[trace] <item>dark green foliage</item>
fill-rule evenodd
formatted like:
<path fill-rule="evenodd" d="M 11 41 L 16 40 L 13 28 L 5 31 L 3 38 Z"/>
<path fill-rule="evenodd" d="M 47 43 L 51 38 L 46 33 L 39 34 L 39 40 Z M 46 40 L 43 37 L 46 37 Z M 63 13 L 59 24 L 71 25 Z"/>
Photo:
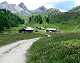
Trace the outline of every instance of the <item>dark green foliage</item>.
<path fill-rule="evenodd" d="M 49 18 L 45 16 L 45 19 L 48 24 L 49 24 Z"/>
<path fill-rule="evenodd" d="M 33 15 L 30 17 L 29 18 L 29 23 L 35 23 L 42 24 L 43 22 L 42 17 L 39 13 L 39 15 Z"/>
<path fill-rule="evenodd" d="M 24 22 L 25 21 L 21 19 L 17 16 L 13 14 L 9 11 L 8 10 L 0 9 L 0 32 L 4 30 L 5 30 L 5 28 L 15 27 L 19 25 L 19 24 L 23 24 Z"/>
<path fill-rule="evenodd" d="M 75 22 L 80 22 L 79 20 L 80 14 L 76 12 L 77 13 L 72 13 L 66 12 L 60 15 L 56 15 L 54 19 L 53 20 L 54 22 L 52 23 L 68 23 L 73 20 L 72 24 L 73 22 L 74 24 L 76 19 L 78 20 Z"/>

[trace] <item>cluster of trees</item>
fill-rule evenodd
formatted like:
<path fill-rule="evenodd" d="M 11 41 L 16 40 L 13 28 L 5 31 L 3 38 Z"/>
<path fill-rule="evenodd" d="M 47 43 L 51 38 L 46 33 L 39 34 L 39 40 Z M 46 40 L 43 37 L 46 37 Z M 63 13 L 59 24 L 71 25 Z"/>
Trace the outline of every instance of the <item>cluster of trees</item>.
<path fill-rule="evenodd" d="M 43 17 L 41 14 L 36 14 L 38 15 L 33 15 L 29 17 L 29 23 L 33 23 L 31 24 L 35 23 L 42 24 L 46 22 L 47 23 L 49 23 L 49 19 L 48 16 L 44 15 Z"/>
<path fill-rule="evenodd" d="M 42 24 L 43 22 L 42 16 L 40 14 L 38 15 L 33 15 L 29 17 L 29 23 L 37 23 Z"/>
<path fill-rule="evenodd" d="M 18 26 L 19 24 L 23 24 L 24 22 L 24 20 L 23 20 L 9 11 L 8 10 L 0 9 L 0 32 L 6 29 L 7 28 L 8 29 L 9 28 Z"/>
<path fill-rule="evenodd" d="M 30 17 L 29 18 L 29 23 L 36 23 L 43 24 L 45 22 L 49 24 L 50 22 L 51 24 L 58 23 L 71 23 L 71 21 L 74 21 L 72 23 L 75 23 L 75 19 L 77 23 L 80 23 L 79 19 L 80 21 L 80 13 L 76 12 L 63 12 L 65 13 L 61 12 L 63 13 L 59 12 L 55 12 L 57 13 L 52 12 L 48 12 L 45 16 L 45 14 L 43 15 L 39 14 L 37 15 L 33 15 Z"/>

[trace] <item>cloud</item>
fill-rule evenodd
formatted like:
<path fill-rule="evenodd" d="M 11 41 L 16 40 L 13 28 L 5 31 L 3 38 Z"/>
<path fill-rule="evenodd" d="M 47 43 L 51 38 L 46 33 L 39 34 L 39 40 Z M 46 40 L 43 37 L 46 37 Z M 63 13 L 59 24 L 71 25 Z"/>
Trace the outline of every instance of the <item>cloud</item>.
<path fill-rule="evenodd" d="M 46 6 L 45 4 L 45 7 L 52 8 L 57 8 L 61 10 L 62 11 L 67 11 L 71 9 L 74 5 L 74 1 L 72 0 L 63 0 L 65 1 L 55 2 L 57 3 L 52 2 L 47 4 Z"/>
<path fill-rule="evenodd" d="M 71 9 L 74 5 L 74 2 L 72 1 L 63 1 L 65 2 L 61 2 L 54 5 L 54 7 L 62 9 L 67 11 Z"/>
<path fill-rule="evenodd" d="M 53 4 L 64 1 L 66 0 L 23 0 L 26 5 L 29 9 L 33 9 L 32 10 L 37 8 L 43 5 L 47 5 L 49 3 L 53 2 Z"/>
<path fill-rule="evenodd" d="M 75 0 L 74 2 L 74 6 L 79 6 L 80 4 L 80 0 Z"/>

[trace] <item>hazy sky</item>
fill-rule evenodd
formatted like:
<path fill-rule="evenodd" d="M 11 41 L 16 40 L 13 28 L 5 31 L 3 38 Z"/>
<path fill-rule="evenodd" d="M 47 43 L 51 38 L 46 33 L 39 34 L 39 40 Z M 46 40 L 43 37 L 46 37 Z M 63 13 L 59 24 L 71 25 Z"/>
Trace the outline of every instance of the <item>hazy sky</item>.
<path fill-rule="evenodd" d="M 80 5 L 80 0 L 0 0 L 0 2 L 6 1 L 10 3 L 11 5 L 11 3 L 14 4 L 19 4 L 20 2 L 24 2 L 28 9 L 32 10 L 37 8 L 43 5 L 45 5 L 45 7 L 50 8 L 50 7 L 62 9 L 60 10 L 65 11 L 71 9 L 72 7 Z"/>

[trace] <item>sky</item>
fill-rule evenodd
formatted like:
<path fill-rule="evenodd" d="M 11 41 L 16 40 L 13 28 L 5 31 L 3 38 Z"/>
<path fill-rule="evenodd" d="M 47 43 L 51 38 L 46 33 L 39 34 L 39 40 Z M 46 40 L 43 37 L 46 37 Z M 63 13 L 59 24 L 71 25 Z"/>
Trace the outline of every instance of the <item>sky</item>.
<path fill-rule="evenodd" d="M 78 6 L 80 5 L 80 0 L 0 0 L 0 2 L 6 1 L 11 4 L 20 4 L 18 3 L 22 2 L 26 5 L 29 10 L 33 10 L 39 7 L 44 5 L 45 7 L 50 8 L 57 8 L 61 10 L 61 11 L 65 11 L 69 10 L 73 7 Z"/>

